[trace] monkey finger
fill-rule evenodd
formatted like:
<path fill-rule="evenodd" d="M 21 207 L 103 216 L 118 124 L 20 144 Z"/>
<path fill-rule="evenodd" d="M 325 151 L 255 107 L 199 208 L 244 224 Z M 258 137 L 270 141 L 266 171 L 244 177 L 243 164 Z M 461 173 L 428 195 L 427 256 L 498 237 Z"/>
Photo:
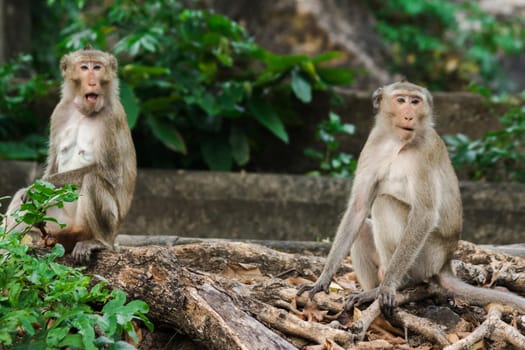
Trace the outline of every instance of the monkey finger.
<path fill-rule="evenodd" d="M 345 310 L 349 311 L 353 309 L 354 307 L 359 306 L 363 304 L 369 303 L 376 299 L 377 295 L 377 289 L 373 289 L 371 290 L 358 293 L 354 293 L 348 296 L 344 306 Z"/>
<path fill-rule="evenodd" d="M 380 307 L 382 312 L 385 317 L 390 318 L 393 316 L 394 310 L 396 306 L 395 295 L 396 294 L 388 292 L 384 292 L 379 294 L 378 298 Z"/>

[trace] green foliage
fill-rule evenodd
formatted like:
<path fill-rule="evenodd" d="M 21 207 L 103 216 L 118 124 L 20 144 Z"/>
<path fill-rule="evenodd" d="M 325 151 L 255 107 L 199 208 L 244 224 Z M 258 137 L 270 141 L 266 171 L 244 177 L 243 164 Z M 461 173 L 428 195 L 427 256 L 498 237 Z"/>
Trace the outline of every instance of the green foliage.
<path fill-rule="evenodd" d="M 444 136 L 448 146 L 453 164 L 470 178 L 476 180 L 501 181 L 516 181 L 525 182 L 525 91 L 520 98 L 494 98 L 492 100 L 512 105 L 500 119 L 503 129 L 487 132 L 481 139 L 473 140 L 462 134 Z"/>
<path fill-rule="evenodd" d="M 42 123 L 34 115 L 28 102 L 44 95 L 52 85 L 41 76 L 31 73 L 32 57 L 28 55 L 20 55 L 17 59 L 10 63 L 0 66 L 0 158 L 29 159 L 42 159 L 46 153 L 46 137 L 42 136 L 44 129 Z"/>
<path fill-rule="evenodd" d="M 483 83 L 498 89 L 509 89 L 508 83 L 503 74 L 500 61 L 502 53 L 519 53 L 524 49 L 525 30 L 519 18 L 500 19 L 482 11 L 475 2 L 461 2 L 450 0 L 390 0 L 372 8 L 378 18 L 377 29 L 380 34 L 391 46 L 391 53 L 393 60 L 390 67 L 393 72 L 400 73 L 417 82 L 422 82 L 434 89 L 449 90 L 461 89 L 477 76 Z"/>
<path fill-rule="evenodd" d="M 73 268 L 58 264 L 54 260 L 64 254 L 62 245 L 56 245 L 49 254 L 39 255 L 28 246 L 21 243 L 24 235 L 31 226 L 21 225 L 7 233 L 4 225 L 0 227 L 0 316 L 0 348 L 25 349 L 61 349 L 65 348 L 80 349 L 135 349 L 131 345 L 120 340 L 126 332 L 134 341 L 139 341 L 132 322 L 139 319 L 152 330 L 152 325 L 145 316 L 149 308 L 144 302 L 136 300 L 126 303 L 125 293 L 119 290 L 109 291 L 104 280 L 93 285 L 91 277 L 83 275 L 80 268 Z M 32 225 L 43 221 L 57 221 L 46 216 L 46 210 L 55 205 L 61 207 L 63 203 L 78 199 L 77 189 L 73 185 L 57 189 L 49 183 L 38 181 L 28 188 L 28 200 L 16 215 L 17 221 Z M 94 310 L 93 305 L 103 305 L 100 311 Z"/>
<path fill-rule="evenodd" d="M 348 84 L 353 81 L 354 71 L 329 67 L 326 62 L 338 57 L 339 53 L 329 52 L 312 58 L 302 55 L 279 55 L 269 52 L 255 43 L 241 26 L 229 19 L 210 10 L 200 9 L 201 1 L 187 3 L 174 0 L 157 0 L 142 2 L 127 0 L 118 0 L 101 5 L 84 7 L 85 1 L 68 2 L 47 0 L 48 7 L 38 8 L 40 13 L 35 14 L 37 26 L 44 29 L 35 33 L 43 33 L 34 41 L 41 47 L 51 47 L 54 54 L 54 62 L 40 52 L 35 51 L 35 67 L 55 72 L 59 55 L 90 45 L 111 52 L 119 56 L 121 83 L 121 99 L 128 114 L 130 126 L 134 127 L 134 137 L 140 165 L 145 166 L 224 170 L 248 167 L 253 153 L 263 148 L 268 137 L 274 137 L 285 143 L 289 142 L 287 126 L 301 124 L 301 118 L 293 111 L 296 103 L 312 103 L 316 91 L 328 90 L 335 85 Z M 55 21 L 39 22 L 42 12 Z"/>
<path fill-rule="evenodd" d="M 320 171 L 314 171 L 309 174 L 314 175 L 319 175 L 323 174 L 340 177 L 350 177 L 353 175 L 357 165 L 357 162 L 352 155 L 342 152 L 338 152 L 339 148 L 339 143 L 336 138 L 337 135 L 352 135 L 356 132 L 354 125 L 346 123 L 341 123 L 340 116 L 331 111 L 327 120 L 319 124 L 317 128 L 317 139 L 321 141 L 324 145 L 324 150 L 320 151 L 313 148 L 307 148 L 304 154 L 319 161 L 319 165 Z"/>

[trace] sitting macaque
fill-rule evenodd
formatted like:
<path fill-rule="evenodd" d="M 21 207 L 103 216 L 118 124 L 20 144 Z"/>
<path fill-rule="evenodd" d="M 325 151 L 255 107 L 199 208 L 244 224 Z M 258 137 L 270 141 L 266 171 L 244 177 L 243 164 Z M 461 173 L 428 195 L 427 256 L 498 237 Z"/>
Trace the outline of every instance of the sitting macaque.
<path fill-rule="evenodd" d="M 374 126 L 360 155 L 347 209 L 339 226 L 323 272 L 314 285 L 304 285 L 299 289 L 298 295 L 308 290 L 310 298 L 320 291 L 328 292 L 329 285 L 338 265 L 350 249 L 353 266 L 364 292 L 350 298 L 346 303 L 347 308 L 377 299 L 385 316 L 391 315 L 396 305 L 395 298 L 396 291 L 434 277 L 447 290 L 472 302 L 484 305 L 492 302 L 508 304 L 525 312 L 525 299 L 511 293 L 471 286 L 454 276 L 451 266 L 451 259 L 457 247 L 462 227 L 462 207 L 458 181 L 450 161 L 446 146 L 433 127 L 432 96 L 426 89 L 411 83 L 402 81 L 377 89 L 373 95 L 373 105 L 377 110 Z"/>
<path fill-rule="evenodd" d="M 49 222 L 39 227 L 57 242 L 62 244 L 78 262 L 87 262 L 94 251 L 106 248 L 113 248 L 118 229 L 130 207 L 134 191 L 136 175 L 136 155 L 125 112 L 119 98 L 119 85 L 117 75 L 117 60 L 113 55 L 87 47 L 66 55 L 59 61 L 63 79 L 61 99 L 51 117 L 49 148 L 46 168 L 42 179 L 56 185 L 75 184 L 79 189 L 79 200 L 72 203 L 65 203 L 63 208 L 50 208 L 46 214 L 65 224 L 65 228 L 61 229 L 57 224 Z M 16 192 L 7 210 L 8 215 L 14 212 L 26 199 L 26 188 Z M 13 219 L 8 217 L 7 228 L 16 224 Z"/>

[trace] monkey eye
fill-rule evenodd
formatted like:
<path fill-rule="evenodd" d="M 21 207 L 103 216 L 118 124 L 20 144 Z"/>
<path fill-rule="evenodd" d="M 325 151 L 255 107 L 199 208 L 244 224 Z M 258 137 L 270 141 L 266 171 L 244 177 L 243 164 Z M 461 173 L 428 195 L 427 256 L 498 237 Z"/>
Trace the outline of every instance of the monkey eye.
<path fill-rule="evenodd" d="M 99 64 L 94 64 L 93 69 L 98 71 L 99 70 L 103 67 Z"/>
<path fill-rule="evenodd" d="M 418 98 L 412 98 L 410 102 L 415 105 L 417 105 L 420 101 L 420 99 Z"/>
<path fill-rule="evenodd" d="M 88 64 L 81 64 L 80 67 L 81 70 L 85 70 L 84 71 L 89 69 Z"/>
<path fill-rule="evenodd" d="M 405 103 L 406 101 L 406 99 L 404 97 L 400 96 L 398 97 L 397 98 L 397 102 L 400 103 Z"/>

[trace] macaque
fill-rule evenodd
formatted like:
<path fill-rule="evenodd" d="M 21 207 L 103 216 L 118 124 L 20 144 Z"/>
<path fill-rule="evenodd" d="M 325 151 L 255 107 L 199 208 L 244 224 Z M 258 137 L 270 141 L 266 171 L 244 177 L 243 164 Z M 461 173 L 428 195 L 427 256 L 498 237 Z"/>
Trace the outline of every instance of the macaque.
<path fill-rule="evenodd" d="M 87 262 L 94 251 L 106 248 L 113 248 L 119 226 L 130 208 L 135 185 L 136 171 L 136 155 L 125 112 L 119 98 L 119 87 L 117 75 L 117 60 L 113 55 L 87 47 L 66 55 L 61 59 L 60 64 L 63 80 L 61 98 L 51 117 L 49 148 L 46 168 L 42 179 L 56 185 L 75 184 L 79 189 L 79 200 L 72 203 L 64 203 L 64 208 L 50 208 L 46 214 L 67 225 L 63 230 L 57 224 L 49 222 L 39 227 L 61 244 L 78 262 Z M 26 198 L 26 189 L 21 189 L 15 195 L 7 211 L 8 215 L 18 208 Z M 6 226 L 14 225 L 12 218 Z"/>
<path fill-rule="evenodd" d="M 451 265 L 451 258 L 457 247 L 462 227 L 462 208 L 458 181 L 448 156 L 446 146 L 433 127 L 432 96 L 426 89 L 411 83 L 402 81 L 379 88 L 373 93 L 373 105 L 377 112 L 374 126 L 360 155 L 347 209 L 340 223 L 324 269 L 315 284 L 299 287 L 298 296 L 308 290 L 310 299 L 321 290 L 328 293 L 331 280 L 339 264 L 350 249 L 353 266 L 364 292 L 349 298 L 345 306 L 347 310 L 357 305 L 378 299 L 383 314 L 391 316 L 396 305 L 395 298 L 396 291 L 434 277 L 445 289 L 472 302 L 483 305 L 493 302 L 508 304 L 525 311 L 525 299 L 511 293 L 471 286 L 454 276 Z"/>

